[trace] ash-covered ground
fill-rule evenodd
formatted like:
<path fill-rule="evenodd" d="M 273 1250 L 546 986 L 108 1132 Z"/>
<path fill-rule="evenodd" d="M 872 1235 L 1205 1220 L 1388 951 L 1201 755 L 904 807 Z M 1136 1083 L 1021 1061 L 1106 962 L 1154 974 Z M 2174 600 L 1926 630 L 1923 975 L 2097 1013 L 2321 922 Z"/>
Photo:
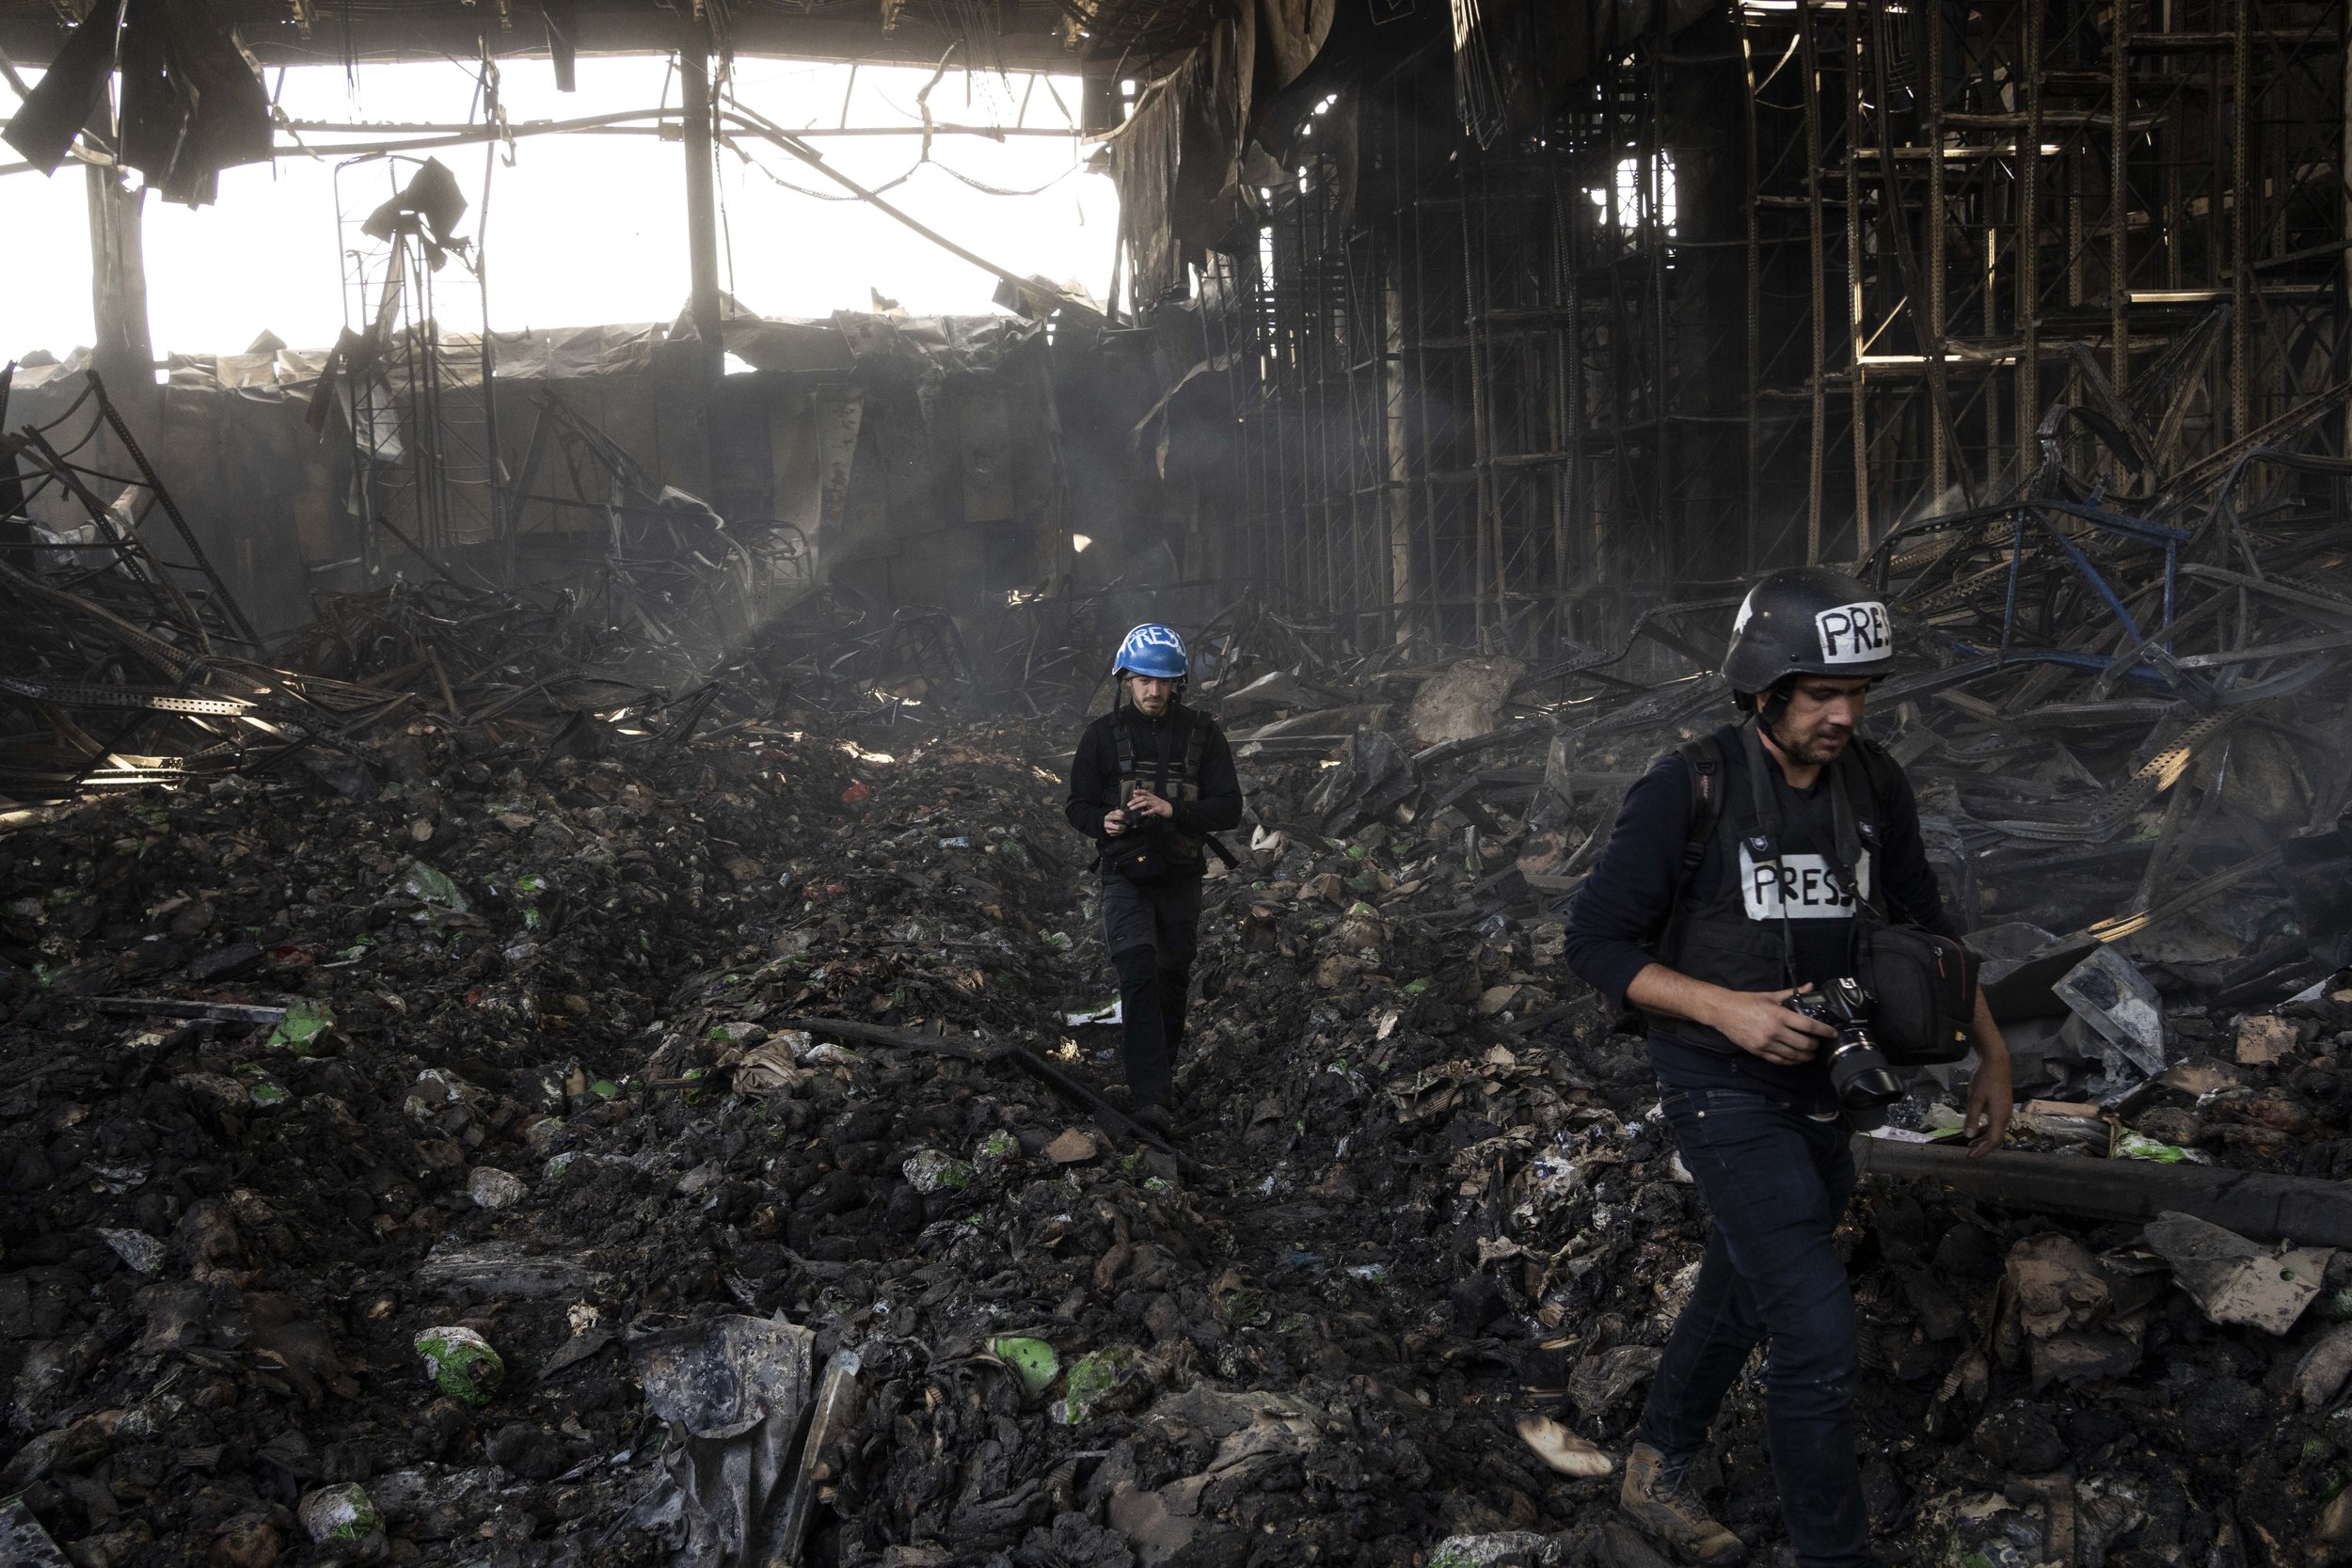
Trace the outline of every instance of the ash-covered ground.
<path fill-rule="evenodd" d="M 834 1019 L 1027 1050 L 1096 1089 L 1116 1085 L 1115 1029 L 1067 1021 L 1109 1000 L 1084 849 L 1059 815 L 1070 723 L 963 721 L 834 735 L 814 718 L 611 760 L 518 758 L 423 722 L 384 746 L 364 800 L 298 771 L 91 800 L 0 835 L 0 1494 L 82 1568 L 354 1562 L 621 1565 L 698 1560 L 670 1463 L 684 1434 L 655 1411 L 632 1349 L 739 1317 L 811 1329 L 816 1368 L 856 1354 L 856 1406 L 807 1465 L 818 1504 L 802 1560 L 818 1564 L 1650 1563 L 1650 1548 L 1613 1519 L 1616 1476 L 1559 1474 L 1518 1432 L 1534 1417 L 1617 1458 L 1704 1238 L 1704 1211 L 1673 1162 L 1642 1053 L 1560 969 L 1558 918 L 1468 920 L 1469 892 L 1544 844 L 1522 829 L 1472 845 L 1437 816 L 1316 835 L 1314 761 L 1246 764 L 1259 847 L 1210 885 L 1178 1161 L 1128 1141 L 1013 1064 L 849 1038 L 807 1021 Z M 2333 1260 L 2286 1333 L 2213 1323 L 2134 1228 L 1994 1210 L 1929 1187 L 1870 1186 L 1844 1229 L 1865 1322 L 1867 1484 L 1890 1561 L 1980 1564 L 2325 1563 L 2352 1549 L 2352 1433 L 2335 1402 L 2351 1362 L 2352 1282 Z M 2345 1143 L 2352 1003 L 2323 994 L 2255 1025 L 2276 1054 L 2241 1065 L 2233 1016 L 2181 1015 L 2179 1078 L 2133 1108 L 2151 1137 L 2248 1165 L 2331 1175 Z M 1752 1368 L 1721 1428 L 1724 1519 L 1770 1561 L 1779 1532 Z M 434 1382 L 416 1339 L 453 1327 L 480 1336 L 501 1370 Z M 324 1497 L 358 1512 L 326 1540 Z"/>

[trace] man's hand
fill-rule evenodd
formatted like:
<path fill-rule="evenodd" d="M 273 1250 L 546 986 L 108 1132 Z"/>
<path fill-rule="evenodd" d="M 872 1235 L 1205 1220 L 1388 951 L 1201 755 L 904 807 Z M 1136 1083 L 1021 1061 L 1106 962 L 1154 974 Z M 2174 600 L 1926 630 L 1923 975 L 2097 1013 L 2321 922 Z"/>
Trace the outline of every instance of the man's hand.
<path fill-rule="evenodd" d="M 1103 821 L 1104 829 L 1106 836 L 1115 837 L 1124 833 L 1129 827 L 1124 811 L 1114 808 L 1105 812 Z"/>
<path fill-rule="evenodd" d="M 1740 1048 L 1764 1060 L 1788 1067 L 1814 1060 L 1821 1040 L 1836 1038 L 1834 1027 L 1782 1006 L 1796 990 L 1747 992 L 1731 990 L 1683 974 L 1654 961 L 1636 974 L 1626 991 L 1626 1000 L 1638 1008 L 1692 1021 L 1721 1032 Z"/>
<path fill-rule="evenodd" d="M 1173 818 L 1173 805 L 1147 789 L 1136 788 L 1131 794 L 1124 808 L 1128 813 L 1150 817 Z"/>
<path fill-rule="evenodd" d="M 1763 992 L 1734 991 L 1717 989 L 1704 1022 L 1745 1051 L 1775 1065 L 1798 1066 L 1815 1059 L 1820 1041 L 1836 1038 L 1836 1029 L 1826 1022 L 1790 1009 L 1784 1005 L 1796 991 L 1789 990 Z"/>
<path fill-rule="evenodd" d="M 1981 1157 L 1996 1148 L 2003 1140 L 2013 1111 L 2013 1089 L 2010 1061 L 2006 1044 L 1980 990 L 1977 1000 L 1974 1032 L 1979 1063 L 1972 1078 L 1963 1125 L 1971 1158 Z"/>

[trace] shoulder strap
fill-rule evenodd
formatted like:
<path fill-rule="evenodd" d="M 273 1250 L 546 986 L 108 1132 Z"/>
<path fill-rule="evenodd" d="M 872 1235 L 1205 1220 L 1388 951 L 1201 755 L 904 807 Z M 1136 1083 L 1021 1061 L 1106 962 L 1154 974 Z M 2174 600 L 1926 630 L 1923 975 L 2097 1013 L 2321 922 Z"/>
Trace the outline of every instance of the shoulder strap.
<path fill-rule="evenodd" d="M 1857 871 L 1865 855 L 1877 847 L 1875 824 L 1862 820 L 1856 811 L 1850 777 L 1864 771 L 1858 764 L 1851 767 L 1841 763 L 1829 770 L 1833 824 L 1832 849 L 1840 881 L 1854 895 L 1857 919 L 1877 914 L 1869 900 L 1862 895 Z"/>
<path fill-rule="evenodd" d="M 1136 777 L 1136 769 L 1134 744 L 1123 704 L 1114 708 L 1112 717 L 1119 774 L 1122 782 Z"/>
<path fill-rule="evenodd" d="M 1107 782 L 1105 805 L 1113 808 L 1121 807 L 1128 797 L 1129 786 L 1136 775 L 1135 752 L 1124 704 L 1115 706 L 1111 716 L 1117 768 L 1116 777 Z"/>
<path fill-rule="evenodd" d="M 1676 749 L 1688 768 L 1691 796 L 1691 807 L 1680 876 L 1685 885 L 1693 877 L 1724 812 L 1724 759 L 1720 746 L 1712 735 L 1684 741 Z"/>
<path fill-rule="evenodd" d="M 1195 796 L 1199 793 L 1207 736 L 1212 721 L 1207 716 L 1195 713 L 1189 709 L 1182 709 L 1188 729 L 1184 764 L 1185 782 L 1190 785 Z"/>
<path fill-rule="evenodd" d="M 1899 766 L 1880 744 L 1857 733 L 1851 749 L 1867 784 L 1873 813 L 1883 831 L 1896 795 Z"/>
<path fill-rule="evenodd" d="M 1900 765 L 1877 743 L 1857 734 L 1849 752 L 1851 761 L 1845 770 L 1859 780 L 1867 797 L 1869 816 L 1859 824 L 1855 835 L 1875 858 L 1883 879 L 1885 839 L 1900 781 Z M 1883 879 L 1873 888 L 1879 902 L 1862 904 L 1868 915 L 1883 924 L 1891 921 L 1890 906 L 1885 904 Z M 1855 816 L 1851 800 L 1841 800 L 1841 810 L 1850 820 Z"/>
<path fill-rule="evenodd" d="M 1723 816 L 1726 762 L 1721 746 L 1712 734 L 1682 742 L 1675 749 L 1685 764 L 1691 794 L 1685 846 L 1669 911 L 1653 935 L 1654 952 L 1661 961 L 1672 966 L 1677 964 L 1692 884 Z"/>
<path fill-rule="evenodd" d="M 1748 773 L 1756 816 L 1755 832 L 1747 842 L 1757 862 L 1780 860 L 1783 819 L 1777 793 L 1777 768 L 1765 758 L 1756 721 L 1742 724 L 1740 734 L 1745 769 Z M 1781 898 L 1779 926 L 1782 937 L 1783 978 L 1788 986 L 1794 987 L 1795 941 L 1786 897 Z"/>

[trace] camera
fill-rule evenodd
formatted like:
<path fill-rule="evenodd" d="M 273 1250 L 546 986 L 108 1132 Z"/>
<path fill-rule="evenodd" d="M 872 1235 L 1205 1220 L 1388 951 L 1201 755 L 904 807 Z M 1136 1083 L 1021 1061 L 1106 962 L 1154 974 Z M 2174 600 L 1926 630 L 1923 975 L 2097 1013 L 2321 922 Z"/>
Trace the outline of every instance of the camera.
<path fill-rule="evenodd" d="M 1906 1090 L 1870 1034 L 1868 1025 L 1877 1001 L 1858 981 L 1849 977 L 1819 983 L 1812 990 L 1790 996 L 1784 1005 L 1792 1010 L 1832 1025 L 1836 1032 L 1827 1058 L 1832 1083 L 1845 1111 L 1866 1130 L 1881 1123 L 1875 1113 L 1903 1098 Z"/>

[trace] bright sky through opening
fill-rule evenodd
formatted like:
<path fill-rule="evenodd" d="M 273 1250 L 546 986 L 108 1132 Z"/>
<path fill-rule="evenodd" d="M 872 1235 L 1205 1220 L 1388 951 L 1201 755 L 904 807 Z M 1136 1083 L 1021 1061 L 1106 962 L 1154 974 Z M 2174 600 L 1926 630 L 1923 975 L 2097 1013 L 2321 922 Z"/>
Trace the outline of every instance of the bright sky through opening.
<path fill-rule="evenodd" d="M 491 323 L 501 330 L 675 320 L 689 291 L 682 146 L 648 135 L 523 136 L 492 175 L 486 230 Z M 347 238 L 338 243 L 338 155 L 225 169 L 216 204 L 193 210 L 150 198 L 145 207 L 145 252 L 152 343 L 161 355 L 240 352 L 266 329 L 295 348 L 325 348 L 345 322 L 342 244 L 362 244 L 357 225 L 393 187 L 383 160 L 350 166 L 339 175 Z M 875 290 L 915 313 L 990 314 L 996 280 L 842 191 L 772 145 L 747 140 L 719 152 L 722 286 L 760 315 L 821 318 L 835 309 L 868 310 Z M 1073 137 L 935 137 L 930 166 L 922 166 L 919 136 L 825 137 L 815 144 L 829 161 L 870 190 L 910 174 L 886 198 L 964 246 L 1017 273 L 1079 282 L 1099 298 L 1108 287 L 1118 213 L 1111 182 L 1080 169 L 1085 150 Z M 60 356 L 93 340 L 87 199 L 81 165 L 69 161 L 52 178 L 27 173 L 0 177 L 0 232 L 11 235 L 8 287 L 0 290 L 0 360 L 42 348 Z M 298 68 L 264 76 L 294 120 L 456 123 L 478 115 L 473 67 L 434 63 Z M 746 106 L 790 129 L 838 125 L 865 126 L 920 124 L 916 100 L 928 70 L 845 66 L 739 58 L 734 89 Z M 502 61 L 500 90 L 511 123 L 677 105 L 679 86 L 666 57 L 580 57 L 576 93 L 558 93 L 547 59 Z M 1078 80 L 952 71 L 930 94 L 935 121 L 1013 125 L 1026 94 L 1025 125 L 1059 129 L 1076 118 Z M 459 232 L 481 233 L 485 149 L 439 150 L 470 202 Z M 444 314 L 470 325 L 472 283 L 452 268 L 437 280 Z M 774 180 L 847 198 L 820 199 L 782 187 Z M 1034 196 L 990 195 L 968 182 Z"/>

